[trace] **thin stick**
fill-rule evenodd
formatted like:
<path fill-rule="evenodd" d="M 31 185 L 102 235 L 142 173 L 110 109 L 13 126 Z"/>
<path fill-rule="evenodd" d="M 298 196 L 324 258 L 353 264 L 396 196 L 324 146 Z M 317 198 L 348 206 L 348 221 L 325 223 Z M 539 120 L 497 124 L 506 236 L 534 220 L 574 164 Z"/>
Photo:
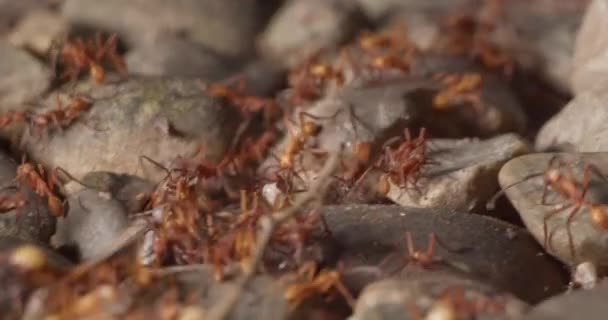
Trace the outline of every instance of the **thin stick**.
<path fill-rule="evenodd" d="M 240 298 L 245 288 L 255 273 L 258 265 L 262 259 L 265 250 L 270 240 L 275 227 L 289 219 L 299 212 L 302 207 L 311 201 L 322 197 L 329 184 L 333 172 L 338 165 L 341 153 L 341 151 L 337 151 L 332 153 L 325 165 L 322 169 L 317 179 L 313 182 L 308 190 L 295 200 L 293 205 L 277 212 L 271 215 L 261 217 L 258 223 L 260 237 L 257 239 L 256 244 L 250 264 L 243 270 L 243 274 L 236 280 L 234 285 L 231 289 L 225 296 L 221 303 L 214 308 L 210 310 L 207 320 L 223 320 L 229 315 Z"/>

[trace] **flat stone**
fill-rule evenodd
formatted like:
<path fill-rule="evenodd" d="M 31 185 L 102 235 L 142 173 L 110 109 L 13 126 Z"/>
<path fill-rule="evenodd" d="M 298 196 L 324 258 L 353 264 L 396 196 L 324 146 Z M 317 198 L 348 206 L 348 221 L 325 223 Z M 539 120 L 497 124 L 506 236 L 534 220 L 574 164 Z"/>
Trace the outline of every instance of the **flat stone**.
<path fill-rule="evenodd" d="M 526 230 L 490 217 L 444 209 L 425 209 L 380 205 L 356 205 L 352 206 L 326 206 L 322 211 L 332 235 L 345 252 L 338 258 L 348 266 L 376 265 L 390 254 L 400 253 L 401 258 L 407 253 L 405 246 L 405 232 L 410 231 L 417 249 L 426 250 L 429 233 L 433 232 L 450 250 L 438 244 L 435 248 L 436 257 L 440 257 L 446 263 L 474 278 L 482 280 L 497 288 L 511 292 L 524 301 L 535 303 L 548 296 L 564 289 L 566 283 L 562 267 L 547 255 Z"/>
<path fill-rule="evenodd" d="M 572 171 L 577 182 L 582 184 L 583 174 L 583 166 L 587 164 L 594 164 L 604 175 L 608 170 L 608 153 L 573 153 L 569 154 L 561 153 L 540 153 L 518 157 L 506 163 L 499 173 L 499 182 L 503 188 L 520 181 L 524 182 L 508 189 L 506 194 L 513 205 L 517 210 L 527 228 L 540 244 L 544 245 L 545 238 L 543 218 L 550 212 L 570 202 L 553 192 L 549 192 L 544 206 L 541 202 L 544 184 L 542 175 L 547 169 L 550 160 L 556 156 L 563 161 L 574 166 Z M 567 219 L 572 208 L 563 211 L 547 221 L 548 233 L 553 232 L 550 242 L 551 248 L 548 252 L 567 264 L 572 265 L 588 261 L 600 266 L 608 266 L 608 232 L 595 224 L 591 219 L 587 208 L 581 208 L 580 212 L 570 223 L 575 256 L 570 248 L 566 226 Z M 590 188 L 586 196 L 586 200 L 601 203 L 607 203 L 608 195 L 601 188 L 606 182 L 591 173 Z M 530 175 L 538 175 L 531 179 Z"/>

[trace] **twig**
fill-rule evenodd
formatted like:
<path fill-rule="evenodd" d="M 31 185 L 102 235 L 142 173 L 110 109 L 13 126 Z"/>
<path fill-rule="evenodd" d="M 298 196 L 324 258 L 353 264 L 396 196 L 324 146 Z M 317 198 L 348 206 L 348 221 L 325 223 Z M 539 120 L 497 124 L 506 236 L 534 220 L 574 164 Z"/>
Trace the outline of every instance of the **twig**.
<path fill-rule="evenodd" d="M 337 151 L 330 154 L 327 162 L 320 172 L 317 179 L 313 182 L 306 192 L 297 197 L 292 206 L 276 212 L 271 215 L 261 217 L 258 223 L 259 234 L 250 264 L 243 270 L 243 274 L 236 280 L 234 286 L 231 287 L 231 291 L 227 292 L 222 302 L 209 311 L 208 320 L 223 320 L 229 315 L 233 308 L 240 298 L 245 288 L 255 273 L 258 265 L 262 259 L 265 250 L 270 240 L 276 226 L 284 222 L 292 217 L 299 212 L 301 208 L 309 202 L 315 199 L 321 198 L 324 194 L 333 173 L 339 162 L 341 151 Z"/>

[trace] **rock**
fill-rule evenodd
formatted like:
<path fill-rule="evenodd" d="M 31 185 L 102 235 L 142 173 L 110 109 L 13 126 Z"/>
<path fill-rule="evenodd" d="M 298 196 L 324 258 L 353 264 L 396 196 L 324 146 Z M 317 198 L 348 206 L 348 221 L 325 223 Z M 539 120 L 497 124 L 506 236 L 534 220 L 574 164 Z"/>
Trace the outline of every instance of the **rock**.
<path fill-rule="evenodd" d="M 96 190 L 83 190 L 68 197 L 70 208 L 69 213 L 63 218 L 59 218 L 57 222 L 57 231 L 53 238 L 53 245 L 59 248 L 63 247 L 76 250 L 78 256 L 84 260 L 87 260 L 106 252 L 109 246 L 115 238 L 122 234 L 129 224 L 126 211 L 118 201 L 102 197 Z"/>
<path fill-rule="evenodd" d="M 431 1 L 401 0 L 357 0 L 361 5 L 367 15 L 375 20 L 379 20 L 393 13 L 401 11 L 419 11 L 423 9 L 427 10 L 432 9 L 436 10 L 456 7 L 457 8 L 475 3 L 475 1 L 469 0 L 459 0 L 451 1 L 447 0 Z"/>
<path fill-rule="evenodd" d="M 573 178 L 580 184 L 583 178 L 583 166 L 587 164 L 595 165 L 602 173 L 608 172 L 608 158 L 606 153 L 583 153 L 579 154 L 551 153 L 541 153 L 518 157 L 506 163 L 499 173 L 499 183 L 504 188 L 516 182 L 526 181 L 511 188 L 506 191 L 507 196 L 520 215 L 527 228 L 540 244 L 545 245 L 544 218 L 551 210 L 555 210 L 569 201 L 553 192 L 549 192 L 544 206 L 542 202 L 544 183 L 542 175 L 548 168 L 550 160 L 555 157 L 565 165 L 560 165 L 556 162 L 553 167 L 563 174 L 568 174 L 568 164 L 575 165 L 572 169 Z M 552 233 L 548 252 L 564 262 L 571 265 L 583 262 L 591 262 L 599 266 L 608 266 L 608 232 L 602 229 L 591 220 L 588 209 L 582 207 L 579 214 L 575 216 L 570 224 L 574 249 L 574 253 L 570 248 L 566 225 L 571 208 L 567 209 L 547 220 L 548 233 Z M 601 187 L 605 185 L 606 181 L 592 173 L 589 190 L 586 196 L 587 201 L 598 203 L 608 203 L 608 195 Z"/>
<path fill-rule="evenodd" d="M 588 7 L 577 35 L 574 50 L 573 65 L 571 77 L 571 86 L 575 94 L 579 94 L 595 86 L 606 86 L 604 84 L 608 78 L 608 59 L 604 58 L 608 50 L 608 38 L 602 33 L 596 31 L 608 28 L 608 21 L 604 18 L 608 13 L 608 2 L 604 0 L 593 0 Z"/>
<path fill-rule="evenodd" d="M 26 201 L 25 206 L 19 209 L 15 209 L 0 215 L 0 236 L 7 236 L 16 238 L 45 245 L 49 243 L 50 238 L 55 231 L 55 227 L 56 219 L 47 208 L 47 200 L 42 198 L 29 189 L 25 188 L 18 188 L 12 189 L 8 187 L 14 186 L 14 180 L 16 173 L 17 165 L 13 159 L 3 152 L 0 152 L 0 189 L 2 189 L 0 196 L 9 196 L 21 193 Z"/>
<path fill-rule="evenodd" d="M 262 26 L 261 13 L 255 0 L 224 1 L 208 0 L 201 1 L 195 0 L 187 0 L 166 2 L 162 0 L 146 1 L 141 0 L 124 2 L 119 0 L 113 0 L 100 2 L 93 0 L 66 0 L 62 6 L 62 13 L 74 24 L 118 33 L 130 45 L 143 43 L 153 38 L 159 33 L 168 33 L 184 35 L 186 39 L 199 43 L 221 54 L 233 57 L 246 57 L 254 51 L 254 36 Z"/>
<path fill-rule="evenodd" d="M 277 60 L 290 67 L 297 65 L 313 54 L 323 49 L 335 48 L 354 34 L 354 33 L 364 22 L 364 16 L 354 1 L 336 0 L 328 1 L 318 0 L 291 0 L 286 3 L 275 15 L 262 35 L 260 41 L 260 49 L 266 57 Z"/>
<path fill-rule="evenodd" d="M 435 246 L 435 254 L 445 262 L 471 277 L 487 282 L 497 288 L 513 293 L 522 300 L 533 303 L 562 290 L 566 283 L 561 266 L 544 254 L 532 236 L 526 230 L 489 217 L 442 209 L 422 209 L 380 205 L 356 205 L 354 206 L 326 206 L 322 212 L 333 237 L 344 250 L 339 259 L 348 266 L 367 265 L 375 265 L 390 254 L 407 252 L 404 246 L 405 231 L 410 231 L 418 250 L 425 250 L 429 233 L 434 233 L 450 250 L 441 245 Z"/>
<path fill-rule="evenodd" d="M 608 311 L 608 306 L 605 302 L 608 296 L 608 283 L 604 282 L 591 290 L 579 290 L 572 293 L 568 293 L 559 295 L 546 300 L 533 308 L 522 320 L 555 320 L 578 319 L 599 320 L 604 318 Z"/>
<path fill-rule="evenodd" d="M 367 286 L 359 297 L 353 314 L 348 320 L 387 319 L 417 319 L 415 314 L 426 315 L 425 319 L 453 319 L 468 318 L 467 315 L 473 314 L 476 319 L 519 319 L 527 308 L 526 304 L 509 294 L 502 293 L 482 283 L 452 275 L 439 275 L 434 271 L 427 271 L 418 278 L 406 280 L 397 278 L 391 278 L 373 283 Z M 487 303 L 486 307 L 475 311 L 473 306 Z M 470 309 L 456 309 L 456 303 L 463 307 L 468 305 Z M 445 317 L 437 317 L 441 313 Z"/>
<path fill-rule="evenodd" d="M 92 108 L 81 116 L 80 121 L 61 131 L 50 131 L 48 139 L 25 139 L 25 146 L 31 156 L 50 167 L 60 166 L 78 178 L 92 171 L 110 171 L 120 174 L 134 174 L 138 173 L 155 181 L 163 177 L 165 172 L 140 160 L 140 156 L 148 156 L 167 167 L 178 156 L 191 156 L 203 145 L 205 154 L 211 161 L 220 161 L 232 138 L 231 134 L 238 123 L 238 114 L 222 102 L 211 98 L 204 94 L 198 82 L 193 80 L 150 78 L 132 78 L 126 82 L 90 87 L 89 83 L 81 83 L 82 87 L 77 89 L 94 101 Z"/>
<path fill-rule="evenodd" d="M 161 296 L 167 290 L 167 285 L 174 283 L 181 297 L 191 297 L 189 304 L 197 306 L 204 310 L 209 311 L 215 306 L 222 302 L 227 293 L 234 289 L 235 284 L 231 281 L 217 282 L 213 277 L 213 268 L 205 265 L 194 265 L 190 266 L 164 268 L 163 273 L 166 281 L 159 281 L 146 295 L 147 299 L 140 299 L 133 309 L 149 309 L 154 304 L 149 301 Z M 283 297 L 283 287 L 269 276 L 265 275 L 260 275 L 254 277 L 227 319 L 286 319 L 290 311 L 287 302 Z"/>
<path fill-rule="evenodd" d="M 526 131 L 528 121 L 522 106 L 514 92 L 503 78 L 492 73 L 485 71 L 467 59 L 440 54 L 426 54 L 416 61 L 412 71 L 413 75 L 425 76 L 448 75 L 462 77 L 466 75 L 478 75 L 482 81 L 478 89 L 472 90 L 471 94 L 479 96 L 479 107 L 465 101 L 458 102 L 458 97 L 453 98 L 453 104 L 440 109 L 433 106 L 433 100 L 438 93 L 449 86 L 435 80 L 432 88 L 420 94 L 419 103 L 425 105 L 427 110 L 424 120 L 424 124 L 432 133 L 445 137 L 452 137 L 456 138 L 466 136 L 490 137 L 497 134 L 513 132 L 522 134 Z"/>
<path fill-rule="evenodd" d="M 56 253 L 45 247 L 36 245 L 32 243 L 14 238 L 0 236 L 0 254 L 3 258 L 0 264 L 0 286 L 4 289 L 0 291 L 0 306 L 4 318 L 9 319 L 21 319 L 22 308 L 28 298 L 37 288 L 49 285 L 59 277 L 71 264 L 64 258 Z"/>
<path fill-rule="evenodd" d="M 508 134 L 485 140 L 471 139 L 456 140 L 438 139 L 429 140 L 430 150 L 427 158 L 432 162 L 422 173 L 422 178 L 416 188 L 400 188 L 392 183 L 387 197 L 403 207 L 425 207 L 430 208 L 445 207 L 465 211 L 482 212 L 487 200 L 495 193 L 498 188 L 497 174 L 504 163 L 514 157 L 527 152 L 528 148 L 526 143 L 520 136 Z"/>
<path fill-rule="evenodd" d="M 48 10 L 38 10 L 30 12 L 22 19 L 18 23 L 9 35 L 8 39 L 11 44 L 17 47 L 22 47 L 31 50 L 37 54 L 42 56 L 47 55 L 53 44 L 53 42 L 61 40 L 67 36 L 70 28 L 67 21 L 62 16 L 55 12 Z"/>
<path fill-rule="evenodd" d="M 109 193 L 111 197 L 119 202 L 127 209 L 128 213 L 136 213 L 142 210 L 149 197 L 145 196 L 154 190 L 154 184 L 148 181 L 136 176 L 124 174 L 117 174 L 110 172 L 89 172 L 82 179 L 83 183 L 101 192 Z"/>
<path fill-rule="evenodd" d="M 22 246 L 33 246 L 40 250 L 45 254 L 48 259 L 48 264 L 55 268 L 59 269 L 68 267 L 72 265 L 67 259 L 60 255 L 56 252 L 48 247 L 43 245 L 35 244 L 25 240 L 17 238 L 4 236 L 0 236 L 0 252 L 4 253 L 11 252 L 18 248 Z"/>
<path fill-rule="evenodd" d="M 244 78 L 245 84 L 245 92 L 248 94 L 258 96 L 270 96 L 275 94 L 279 89 L 283 88 L 285 81 L 285 76 L 286 70 L 274 61 L 260 59 L 250 63 L 237 73 L 228 78 L 236 82 Z"/>
<path fill-rule="evenodd" d="M 0 34 L 2 34 L 12 26 L 18 21 L 20 17 L 26 14 L 30 11 L 42 8 L 48 8 L 51 1 L 26 0 L 22 1 L 0 0 Z"/>
<path fill-rule="evenodd" d="M 202 45 L 189 40 L 170 35 L 158 35 L 152 39 L 128 52 L 126 59 L 130 74 L 137 74 L 153 76 L 165 76 L 196 77 L 212 81 L 222 79 L 232 72 L 234 68 L 235 62 L 222 56 L 210 49 Z"/>
<path fill-rule="evenodd" d="M 49 86 L 51 76 L 49 70 L 43 65 L 24 51 L 11 46 L 8 42 L 0 41 L 0 55 L 2 58 L 0 64 L 0 92 L 2 93 L 0 99 L 0 111 L 4 112 L 17 106 L 40 96 Z"/>
<path fill-rule="evenodd" d="M 536 138 L 535 145 L 538 150 L 547 150 L 554 149 L 567 151 L 588 152 L 608 151 L 608 140 L 606 140 L 608 129 L 605 124 L 608 117 L 608 110 L 604 107 L 608 99 L 608 95 L 602 87 L 596 87 L 595 89 L 586 91 L 578 95 L 557 114 L 543 125 Z"/>
<path fill-rule="evenodd" d="M 564 92 L 571 92 L 570 77 L 573 65 L 573 50 L 577 31 L 580 25 L 587 1 L 570 2 L 552 1 L 531 1 L 517 0 L 505 2 L 503 17 L 504 21 L 492 35 L 492 39 L 510 52 L 519 64 L 526 69 L 538 73 L 552 85 Z"/>

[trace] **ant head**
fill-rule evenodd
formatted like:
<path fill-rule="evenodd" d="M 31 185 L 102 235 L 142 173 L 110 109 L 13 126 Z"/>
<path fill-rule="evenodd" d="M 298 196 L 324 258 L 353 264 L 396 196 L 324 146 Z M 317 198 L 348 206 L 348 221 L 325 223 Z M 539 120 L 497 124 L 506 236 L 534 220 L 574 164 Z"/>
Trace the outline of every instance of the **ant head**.
<path fill-rule="evenodd" d="M 315 123 L 311 121 L 305 121 L 302 125 L 302 130 L 305 135 L 310 136 L 314 136 L 318 135 L 321 129 L 321 127 Z"/>
<path fill-rule="evenodd" d="M 591 207 L 590 212 L 591 217 L 594 223 L 595 223 L 604 229 L 608 229 L 608 206 L 604 205 L 595 205 Z"/>

